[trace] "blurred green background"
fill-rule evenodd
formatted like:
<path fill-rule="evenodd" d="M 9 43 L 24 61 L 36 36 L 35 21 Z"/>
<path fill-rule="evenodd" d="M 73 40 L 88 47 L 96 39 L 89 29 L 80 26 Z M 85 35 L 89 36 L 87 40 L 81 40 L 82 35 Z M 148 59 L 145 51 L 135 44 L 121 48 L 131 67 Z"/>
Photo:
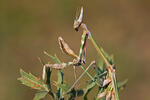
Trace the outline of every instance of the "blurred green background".
<path fill-rule="evenodd" d="M 52 54 L 56 53 L 61 60 L 65 62 L 69 60 L 68 56 L 62 54 L 59 48 L 57 41 L 58 36 L 62 36 L 70 46 L 74 49 L 76 53 L 79 51 L 81 32 L 75 32 L 73 28 L 73 21 L 75 17 L 76 13 L 83 4 L 84 8 L 84 21 L 87 25 L 93 36 L 99 45 L 103 47 L 109 54 L 114 54 L 117 67 L 117 72 L 118 80 L 120 81 L 127 78 L 129 79 L 127 86 L 124 91 L 120 92 L 120 100 L 149 100 L 150 98 L 149 91 L 150 93 L 150 66 L 149 68 L 150 62 L 150 12 L 150 0 L 83 0 L 18 0 L 0 0 L 0 100 L 32 100 L 33 96 L 36 91 L 21 85 L 17 79 L 20 75 L 19 74 L 19 69 L 22 68 L 27 72 L 31 72 L 37 76 L 41 77 L 42 71 L 42 67 L 37 58 L 38 57 L 42 57 L 46 62 L 49 59 L 45 57 L 43 53 L 44 50 Z M 92 45 L 88 40 L 87 53 L 87 64 L 89 64 L 91 60 L 97 59 L 95 50 Z M 65 80 L 71 84 L 73 80 L 72 69 L 68 67 L 66 75 Z M 90 79 L 85 75 L 80 82 L 81 87 L 84 83 L 83 81 Z M 79 74 L 83 71 L 79 68 L 77 68 Z M 57 76 L 54 74 L 54 81 Z M 94 91 L 89 95 L 93 96 Z M 49 100 L 48 97 L 43 100 Z M 56 73 L 56 71 L 52 72 Z"/>

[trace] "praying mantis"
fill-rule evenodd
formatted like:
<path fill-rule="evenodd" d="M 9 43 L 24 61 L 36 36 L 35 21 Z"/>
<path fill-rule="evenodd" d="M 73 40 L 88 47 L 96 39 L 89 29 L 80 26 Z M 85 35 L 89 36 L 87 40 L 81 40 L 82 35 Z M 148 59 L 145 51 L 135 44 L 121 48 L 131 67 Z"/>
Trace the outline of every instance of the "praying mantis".
<path fill-rule="evenodd" d="M 74 98 L 82 95 L 84 96 L 84 100 L 87 100 L 87 95 L 92 88 L 96 85 L 98 86 L 98 93 L 96 97 L 95 98 L 96 100 L 104 98 L 106 98 L 106 100 L 119 100 L 118 90 L 125 84 L 126 84 L 127 80 L 125 80 L 125 82 L 118 84 L 116 77 L 116 71 L 114 62 L 112 57 L 111 57 L 101 48 L 97 45 L 90 32 L 86 26 L 87 25 L 82 22 L 83 14 L 83 8 L 81 8 L 80 16 L 74 21 L 74 25 L 73 26 L 76 31 L 78 31 L 80 27 L 84 30 L 83 31 L 81 38 L 81 43 L 78 55 L 74 52 L 64 40 L 62 37 L 58 37 L 58 42 L 60 46 L 61 51 L 67 55 L 73 58 L 71 61 L 65 63 L 60 61 L 58 57 L 56 55 L 54 56 L 49 55 L 48 53 L 44 51 L 44 55 L 45 53 L 50 59 L 54 60 L 55 64 L 46 64 L 40 59 L 39 59 L 43 66 L 43 73 L 42 75 L 43 81 L 29 73 L 29 74 L 21 70 L 20 72 L 21 74 L 21 78 L 19 78 L 20 81 L 27 86 L 31 87 L 35 89 L 42 90 L 42 91 L 37 94 L 36 94 L 35 98 L 39 98 L 40 99 L 41 97 L 37 97 L 40 96 L 44 97 L 47 93 L 49 94 L 56 100 L 57 98 L 60 100 L 64 100 L 65 95 L 69 94 L 70 96 L 69 100 L 74 99 Z M 98 59 L 99 64 L 97 65 L 95 61 L 92 61 L 86 69 L 82 66 L 86 63 L 86 47 L 88 38 L 91 41 L 96 50 L 98 54 L 98 55 L 102 58 Z M 75 81 L 71 87 L 65 83 L 64 78 L 64 73 L 63 69 L 68 68 L 66 67 L 73 66 L 74 70 Z M 76 89 L 75 86 L 84 74 L 86 74 L 92 79 L 88 82 L 87 83 L 87 87 L 84 89 Z M 58 80 L 53 84 L 57 87 L 57 91 L 56 94 L 52 92 L 51 85 L 51 77 L 50 79 L 51 73 L 51 69 L 54 69 L 58 70 Z M 84 72 L 76 79 L 76 70 L 75 68 L 79 66 Z M 92 65 L 96 73 L 94 77 L 93 77 L 87 72 L 88 70 Z M 43 94 L 44 91 L 44 96 Z"/>
<path fill-rule="evenodd" d="M 78 66 L 82 66 L 80 65 L 85 64 L 86 56 L 86 44 L 88 36 L 88 35 L 87 31 L 83 30 L 83 32 L 81 40 L 81 44 L 79 52 L 79 53 L 78 57 L 74 52 L 69 46 L 63 39 L 64 38 L 60 37 L 58 39 L 60 47 L 60 48 L 62 51 L 64 53 L 74 58 L 72 62 L 63 63 L 59 64 L 45 64 L 45 67 L 49 67 L 57 69 L 63 69 L 67 67 L 68 66 L 73 65 L 75 77 L 76 80 L 76 76 L 75 67 Z M 80 26 L 82 22 L 83 12 L 83 8 L 81 8 L 81 10 L 79 18 L 74 21 L 74 28 L 77 32 L 78 30 L 78 29 Z M 44 77 L 43 78 L 44 80 Z"/>
<path fill-rule="evenodd" d="M 78 19 L 76 18 L 74 22 L 73 28 L 77 31 L 78 31 L 80 27 L 84 30 L 83 31 L 81 39 L 81 43 L 79 52 L 78 57 L 74 52 L 69 46 L 63 39 L 64 38 L 60 37 L 58 39 L 60 47 L 60 48 L 62 51 L 64 53 L 74 58 L 73 61 L 65 63 L 55 64 L 45 64 L 43 68 L 43 78 L 44 80 L 45 72 L 45 67 L 48 67 L 53 68 L 59 70 L 63 69 L 71 65 L 73 65 L 74 71 L 75 81 L 76 79 L 76 69 L 74 69 L 78 66 L 80 66 L 85 73 L 94 81 L 94 79 L 86 70 L 82 65 L 83 64 L 85 64 L 86 56 L 86 47 L 87 39 L 92 36 L 91 35 L 90 31 L 87 28 L 85 24 L 82 22 L 83 14 L 83 6 L 81 9 L 80 15 Z M 95 81 L 95 83 L 99 86 L 101 85 Z M 91 61 L 90 65 L 92 63 Z"/>
<path fill-rule="evenodd" d="M 79 53 L 79 56 L 77 56 L 74 52 L 69 46 L 63 39 L 64 38 L 60 37 L 58 39 L 60 47 L 60 48 L 62 51 L 64 53 L 74 58 L 72 62 L 63 63 L 59 64 L 45 64 L 44 66 L 43 73 L 46 73 L 44 71 L 45 67 L 49 67 L 60 70 L 61 69 L 63 69 L 71 65 L 75 66 L 73 67 L 80 66 L 82 63 L 85 64 L 85 50 L 83 53 L 83 58 L 82 59 L 84 60 L 81 60 L 82 51 L 86 49 L 85 47 L 86 39 L 84 38 L 88 38 L 83 36 L 81 40 L 81 45 Z M 45 79 L 44 76 L 43 74 L 43 79 Z"/>
<path fill-rule="evenodd" d="M 64 53 L 74 58 L 72 62 L 63 63 L 57 64 L 45 64 L 43 68 L 43 81 L 45 78 L 45 73 L 46 73 L 45 71 L 46 67 L 54 68 L 55 69 L 60 70 L 65 68 L 71 65 L 73 65 L 74 71 L 75 81 L 71 88 L 66 92 L 66 93 L 70 91 L 77 83 L 85 73 L 89 73 L 86 71 L 94 64 L 95 64 L 95 61 L 92 61 L 90 64 L 79 77 L 76 81 L 76 72 L 75 67 L 78 66 L 82 66 L 80 65 L 85 64 L 85 60 L 86 46 L 87 34 L 83 34 L 82 36 L 80 49 L 79 54 L 79 56 L 77 56 L 74 52 L 69 46 L 63 39 L 64 38 L 60 37 L 58 39 L 60 47 L 60 48 L 62 51 Z M 91 75 L 90 77 L 94 80 Z M 82 54 L 82 59 L 81 57 Z M 87 74 L 89 75 L 91 74 Z"/>
<path fill-rule="evenodd" d="M 86 30 L 83 30 L 83 33 L 81 39 L 81 43 L 79 53 L 77 56 L 74 52 L 64 40 L 62 37 L 59 37 L 58 40 L 60 47 L 61 51 L 66 54 L 74 58 L 73 61 L 65 63 L 55 64 L 45 64 L 43 68 L 43 81 L 45 78 L 45 73 L 46 73 L 45 71 L 46 67 L 55 68 L 53 69 L 61 70 L 67 67 L 72 65 L 74 70 L 74 73 L 75 81 L 71 88 L 66 92 L 68 92 L 73 88 L 85 73 L 94 81 L 94 78 L 86 71 L 94 64 L 96 64 L 95 61 L 92 61 L 86 69 L 81 65 L 84 64 L 85 64 L 86 56 L 86 44 L 88 37 L 89 34 L 88 33 Z M 77 32 L 78 30 L 78 29 L 80 26 L 82 22 L 83 12 L 83 8 L 81 8 L 81 12 L 79 18 L 74 21 L 74 28 Z M 84 72 L 77 78 L 79 79 L 76 79 L 76 67 L 79 66 L 80 66 Z M 97 86 L 98 85 L 100 84 L 96 82 Z"/>

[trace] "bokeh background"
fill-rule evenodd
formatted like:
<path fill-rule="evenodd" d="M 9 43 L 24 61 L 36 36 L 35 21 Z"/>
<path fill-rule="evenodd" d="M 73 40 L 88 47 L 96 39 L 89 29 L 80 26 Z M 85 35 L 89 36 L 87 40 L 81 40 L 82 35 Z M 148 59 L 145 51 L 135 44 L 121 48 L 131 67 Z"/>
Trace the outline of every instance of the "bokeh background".
<path fill-rule="evenodd" d="M 45 50 L 51 54 L 56 54 L 65 62 L 72 59 L 67 56 L 61 53 L 57 40 L 58 36 L 62 36 L 70 46 L 74 49 L 76 53 L 79 51 L 81 35 L 81 31 L 76 33 L 73 28 L 73 21 L 77 12 L 78 12 L 80 7 L 83 5 L 84 9 L 84 21 L 87 25 L 93 36 L 99 45 L 103 47 L 109 54 L 114 54 L 115 60 L 117 67 L 117 72 L 118 80 L 121 81 L 125 79 L 129 79 L 127 86 L 124 91 L 120 92 L 120 100 L 150 100 L 150 77 L 149 79 L 150 73 L 150 19 L 150 0 L 19 0 L 0 0 L 0 100 L 32 100 L 33 96 L 36 91 L 21 85 L 17 79 L 20 75 L 19 74 L 19 69 L 21 68 L 28 72 L 31 72 L 37 76 L 41 77 L 42 71 L 42 67 L 37 58 L 40 57 L 47 62 L 48 58 L 44 56 L 43 51 Z M 87 53 L 87 63 L 89 64 L 91 60 L 96 59 L 97 54 L 91 44 L 88 40 Z M 65 81 L 71 84 L 73 81 L 72 68 L 68 68 L 66 74 Z M 83 85 L 85 81 L 89 79 L 86 75 L 81 79 L 79 87 Z M 55 75 L 56 71 L 53 72 L 54 80 L 58 77 Z M 79 68 L 77 68 L 79 74 L 83 71 Z M 47 98 L 43 100 L 49 100 L 49 96 Z M 94 91 L 89 94 L 92 96 Z"/>

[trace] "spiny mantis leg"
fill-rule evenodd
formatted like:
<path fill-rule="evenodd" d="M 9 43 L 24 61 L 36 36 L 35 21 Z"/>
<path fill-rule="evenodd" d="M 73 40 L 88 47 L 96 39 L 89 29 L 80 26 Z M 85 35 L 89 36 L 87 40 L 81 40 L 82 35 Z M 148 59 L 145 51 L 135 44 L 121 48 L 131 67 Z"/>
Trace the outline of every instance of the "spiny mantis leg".
<path fill-rule="evenodd" d="M 74 83 L 71 87 L 66 93 L 67 93 L 74 88 L 77 83 L 83 76 L 87 71 L 93 64 L 96 64 L 95 61 L 92 61 L 88 67 L 86 69 L 79 77 Z"/>
<path fill-rule="evenodd" d="M 45 80 L 45 76 L 46 72 L 45 71 L 46 67 L 54 68 L 55 69 L 60 70 L 66 68 L 68 66 L 73 65 L 73 62 L 68 62 L 68 63 L 54 64 L 45 64 L 43 68 L 43 72 L 42 76 L 43 80 Z"/>
<path fill-rule="evenodd" d="M 85 65 L 86 61 L 86 48 L 84 48 L 82 57 L 82 61 Z"/>
<path fill-rule="evenodd" d="M 86 34 L 86 36 L 84 40 L 83 49 L 83 51 L 82 60 L 85 65 L 86 55 L 86 44 L 88 36 L 88 34 Z"/>
<path fill-rule="evenodd" d="M 81 41 L 80 52 L 79 50 L 79 54 L 78 58 L 79 56 L 78 64 L 81 65 L 83 63 L 85 63 L 85 59 L 86 47 L 86 41 L 88 37 L 88 36 L 89 35 L 84 32 L 82 35 Z M 82 55 L 82 59 L 81 60 L 81 55 Z M 83 56 L 82 54 L 83 53 Z"/>

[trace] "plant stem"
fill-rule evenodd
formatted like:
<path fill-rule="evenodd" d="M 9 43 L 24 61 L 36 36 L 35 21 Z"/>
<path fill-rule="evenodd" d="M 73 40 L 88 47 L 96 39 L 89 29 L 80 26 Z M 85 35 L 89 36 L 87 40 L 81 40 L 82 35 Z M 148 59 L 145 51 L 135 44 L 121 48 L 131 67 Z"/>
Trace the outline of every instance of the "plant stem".
<path fill-rule="evenodd" d="M 98 53 L 101 57 L 105 63 L 107 65 L 105 66 L 110 66 L 109 62 L 108 61 L 103 54 L 101 50 L 96 43 L 91 34 L 90 33 L 89 38 L 94 46 Z"/>
<path fill-rule="evenodd" d="M 105 63 L 107 67 L 112 67 L 112 66 L 108 61 L 103 54 L 101 50 L 96 43 L 91 34 L 90 33 L 89 38 L 96 49 L 99 55 L 101 56 Z M 115 72 L 114 70 L 111 74 L 112 78 L 113 87 L 115 92 L 115 100 L 119 100 L 118 89 L 117 88 L 117 84 Z"/>
<path fill-rule="evenodd" d="M 89 38 L 94 46 L 98 53 L 101 57 L 106 65 L 106 67 L 109 71 L 109 76 L 111 77 L 114 93 L 115 91 L 115 100 L 119 100 L 118 90 L 116 78 L 115 73 L 115 68 L 114 70 L 112 64 L 110 64 L 110 63 L 103 53 L 102 51 L 96 43 L 87 27 L 86 28 L 86 24 L 84 24 L 82 20 L 83 14 L 83 8 L 81 8 L 81 13 L 80 14 L 81 18 L 80 16 L 79 19 L 75 21 L 74 26 L 74 27 L 77 32 L 80 26 L 83 30 L 83 33 L 88 34 Z M 87 74 L 92 80 L 93 78 L 88 72 Z M 81 68 L 85 71 L 84 67 L 82 65 Z M 81 53 L 80 51 L 79 56 L 80 58 Z M 81 43 L 82 45 L 82 40 Z"/>
<path fill-rule="evenodd" d="M 85 68 L 81 65 L 81 67 L 80 65 L 81 69 L 85 72 L 83 73 L 86 73 L 91 80 L 94 81 L 94 78 L 87 72 Z M 98 84 L 96 80 L 95 83 L 99 86 L 100 86 L 99 82 Z"/>
<path fill-rule="evenodd" d="M 94 79 L 86 70 L 83 66 L 80 66 L 81 68 L 91 79 L 92 80 L 94 81 Z M 96 80 L 95 83 L 99 86 L 100 86 L 99 82 L 98 84 Z"/>
<path fill-rule="evenodd" d="M 118 86 L 117 85 L 116 76 L 114 72 L 112 74 L 114 87 L 116 100 L 120 100 L 119 99 Z"/>

